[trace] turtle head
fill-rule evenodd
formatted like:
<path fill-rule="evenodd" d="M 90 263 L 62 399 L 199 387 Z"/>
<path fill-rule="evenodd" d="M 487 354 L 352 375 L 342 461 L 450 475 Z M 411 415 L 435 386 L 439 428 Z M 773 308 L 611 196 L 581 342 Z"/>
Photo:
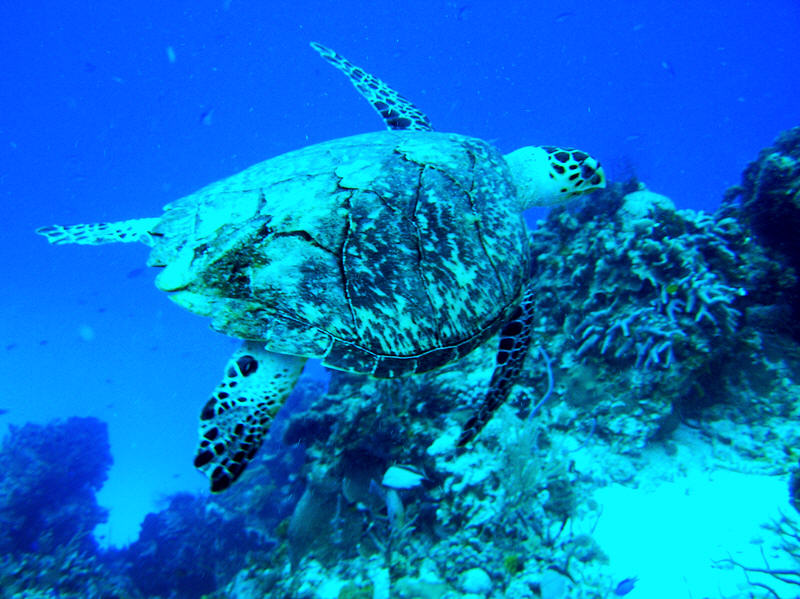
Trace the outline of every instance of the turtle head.
<path fill-rule="evenodd" d="M 523 210 L 535 206 L 551 205 L 567 201 L 581 194 L 606 187 L 606 179 L 604 171 L 599 162 L 587 153 L 571 148 L 563 148 L 551 146 L 526 146 L 506 155 L 505 159 L 510 168 L 516 186 Z"/>

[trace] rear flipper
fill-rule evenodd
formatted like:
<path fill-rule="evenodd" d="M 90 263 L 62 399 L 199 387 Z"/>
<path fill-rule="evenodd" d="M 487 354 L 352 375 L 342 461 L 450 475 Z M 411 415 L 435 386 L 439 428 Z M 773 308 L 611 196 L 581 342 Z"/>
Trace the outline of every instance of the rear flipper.
<path fill-rule="evenodd" d="M 241 475 L 260 447 L 276 414 L 283 404 L 297 381 L 306 359 L 298 357 L 273 353 L 263 349 L 263 343 L 246 341 L 233 355 L 227 365 L 224 378 L 201 411 L 199 432 L 200 438 L 194 465 L 210 478 L 212 492 L 216 493 L 225 490 Z"/>
<path fill-rule="evenodd" d="M 140 242 L 151 245 L 152 235 L 151 231 L 159 222 L 161 218 L 143 218 L 109 223 L 101 223 L 81 224 L 65 226 L 59 225 L 54 225 L 42 227 L 36 230 L 36 233 L 45 236 L 51 244 L 73 244 L 96 245 L 111 243 Z"/>
<path fill-rule="evenodd" d="M 373 107 L 379 114 L 389 130 L 433 131 L 429 118 L 409 100 L 390 87 L 381 80 L 358 67 L 336 52 L 316 42 L 311 42 L 311 46 L 326 60 L 346 75 L 359 92 Z"/>
<path fill-rule="evenodd" d="M 457 447 L 462 447 L 476 437 L 488 422 L 497 408 L 506 400 L 513 386 L 518 379 L 531 343 L 533 314 L 533 289 L 530 285 L 524 294 L 521 304 L 501 331 L 499 349 L 496 358 L 496 366 L 491 379 L 489 389 L 477 412 L 467 421 L 457 442 Z"/>

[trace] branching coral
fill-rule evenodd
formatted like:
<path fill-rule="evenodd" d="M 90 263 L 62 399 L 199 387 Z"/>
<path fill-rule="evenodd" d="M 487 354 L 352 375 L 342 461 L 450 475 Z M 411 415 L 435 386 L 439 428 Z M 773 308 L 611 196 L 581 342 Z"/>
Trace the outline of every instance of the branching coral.
<path fill-rule="evenodd" d="M 778 567 L 771 567 L 769 561 L 762 551 L 764 566 L 760 567 L 743 564 L 731 558 L 722 561 L 721 563 L 731 564 L 740 568 L 744 572 L 749 584 L 754 587 L 761 588 L 777 599 L 781 599 L 787 595 L 778 592 L 777 588 L 781 591 L 792 592 L 793 596 L 800 591 L 800 523 L 795 518 L 783 515 L 778 519 L 765 527 L 777 534 L 780 540 L 782 555 L 782 565 Z M 791 591 L 792 587 L 798 587 Z"/>
<path fill-rule="evenodd" d="M 762 343 L 747 312 L 780 300 L 775 289 L 783 268 L 758 245 L 743 222 L 727 212 L 710 215 L 689 210 L 677 210 L 669 199 L 637 186 L 617 185 L 581 204 L 556 209 L 532 232 L 536 313 L 542 315 L 536 333 L 553 356 L 564 387 L 571 388 L 576 374 L 590 367 L 596 374 L 595 394 L 590 405 L 567 393 L 564 399 L 592 407 L 600 438 L 621 440 L 629 451 L 641 448 L 647 440 L 672 428 L 687 408 L 694 413 L 696 405 L 711 405 L 718 397 L 720 367 L 737 355 L 757 360 Z"/>
<path fill-rule="evenodd" d="M 742 315 L 736 301 L 746 293 L 740 286 L 726 282 L 724 277 L 731 275 L 711 268 L 712 259 L 722 257 L 733 269 L 739 266 L 735 255 L 719 232 L 732 223 L 721 224 L 705 215 L 675 210 L 667 199 L 644 190 L 626 195 L 611 227 L 606 223 L 597 239 L 570 239 L 569 246 L 578 246 L 580 251 L 561 254 L 561 259 L 549 260 L 545 264 L 559 264 L 561 272 L 577 261 L 581 284 L 572 293 L 581 318 L 570 332 L 577 345 L 575 352 L 577 357 L 593 354 L 622 363 L 633 363 L 635 368 L 670 367 L 693 352 L 709 352 L 710 338 L 734 334 Z M 594 235 L 596 222 L 591 220 L 577 236 Z M 548 224 L 559 222 L 553 218 Z"/>

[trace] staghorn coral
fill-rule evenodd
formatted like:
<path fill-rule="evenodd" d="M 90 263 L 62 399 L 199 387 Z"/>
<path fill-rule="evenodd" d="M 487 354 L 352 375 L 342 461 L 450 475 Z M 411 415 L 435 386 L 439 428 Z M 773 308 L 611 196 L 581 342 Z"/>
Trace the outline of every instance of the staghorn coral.
<path fill-rule="evenodd" d="M 669 367 L 692 353 L 709 353 L 712 339 L 734 334 L 742 314 L 737 304 L 746 291 L 741 285 L 745 278 L 741 261 L 729 246 L 729 222 L 718 222 L 704 214 L 676 210 L 668 199 L 642 189 L 625 195 L 618 211 L 595 217 L 596 206 L 587 216 L 583 210 L 555 212 L 533 236 L 537 257 L 536 279 L 553 304 L 564 316 L 564 325 L 573 339 L 575 357 L 592 354 L 621 365 L 632 363 L 634 367 Z"/>
<path fill-rule="evenodd" d="M 585 202 L 553 210 L 532 234 L 537 311 L 543 315 L 537 333 L 557 360 L 564 398 L 575 407 L 592 410 L 600 436 L 635 451 L 653 437 L 669 434 L 680 418 L 721 400 L 719 380 L 723 364 L 739 354 L 759 363 L 760 335 L 748 326 L 748 312 L 775 301 L 775 293 L 765 292 L 765 288 L 779 286 L 782 267 L 752 239 L 743 223 L 727 213 L 709 215 L 688 210 L 677 210 L 671 201 L 636 184 L 617 185 Z M 590 394 L 582 390 L 584 373 L 593 372 Z"/>

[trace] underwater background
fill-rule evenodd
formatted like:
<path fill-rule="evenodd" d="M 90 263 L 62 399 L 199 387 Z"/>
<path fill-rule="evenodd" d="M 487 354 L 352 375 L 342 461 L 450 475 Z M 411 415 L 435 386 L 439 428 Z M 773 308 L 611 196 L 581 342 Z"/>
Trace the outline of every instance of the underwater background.
<path fill-rule="evenodd" d="M 800 133 L 777 136 L 800 124 L 800 4 L 793 0 L 684 3 L 638 2 L 253 2 L 219 0 L 157 3 L 0 3 L 0 203 L 5 215 L 0 245 L 0 366 L 3 469 L 0 473 L 0 596 L 197 597 L 411 597 L 800 597 L 800 535 L 790 497 L 800 451 L 795 270 L 794 213 L 762 215 L 780 199 L 797 201 Z M 382 123 L 346 81 L 308 47 L 310 40 L 325 43 L 399 90 L 430 116 L 437 129 L 488 139 L 504 153 L 528 144 L 580 147 L 600 159 L 613 186 L 573 206 L 526 214 L 541 261 L 538 341 L 551 359 L 555 388 L 539 415 L 526 420 L 527 408 L 547 391 L 547 362 L 532 350 L 522 385 L 472 450 L 455 459 L 435 450 L 486 386 L 493 363 L 493 345 L 432 376 L 379 383 L 310 366 L 251 472 L 211 505 L 205 479 L 192 466 L 198 414 L 237 344 L 156 291 L 144 245 L 51 247 L 33 231 L 39 226 L 157 216 L 163 205 L 262 160 L 310 144 L 382 128 Z M 368 486 L 397 462 L 425 469 L 426 482 L 402 494 L 406 526 L 391 527 L 384 498 Z M 632 281 L 651 280 L 652 295 L 633 293 Z M 307 481 L 335 478 L 339 487 L 314 487 Z M 598 293 L 618 312 L 601 310 Z"/>

